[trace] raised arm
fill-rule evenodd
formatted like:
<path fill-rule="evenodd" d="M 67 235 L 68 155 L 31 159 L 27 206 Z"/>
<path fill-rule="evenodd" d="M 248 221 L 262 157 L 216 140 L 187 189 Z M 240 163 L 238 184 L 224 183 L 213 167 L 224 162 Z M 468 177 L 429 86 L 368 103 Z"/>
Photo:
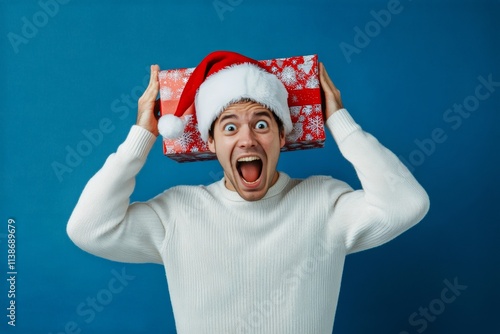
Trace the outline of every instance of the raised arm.
<path fill-rule="evenodd" d="M 147 203 L 136 203 L 130 204 L 130 198 L 135 186 L 135 177 L 144 165 L 148 154 L 158 135 L 155 114 L 156 97 L 158 93 L 158 66 L 154 64 L 151 68 L 150 83 L 138 103 L 138 111 L 137 124 L 132 127 L 124 143 L 120 145 L 117 151 L 109 156 L 104 165 L 90 180 L 85 187 L 67 225 L 67 232 L 71 240 L 82 249 L 92 254 L 112 260 L 124 262 L 143 262 L 162 263 L 159 252 L 165 236 L 165 228 L 153 209 Z"/>
<path fill-rule="evenodd" d="M 333 219 L 338 223 L 333 227 L 343 233 L 347 254 L 378 246 L 392 239 L 405 231 L 420 221 L 425 215 L 429 208 L 429 199 L 426 192 L 408 170 L 395 155 L 381 144 L 371 135 L 362 130 L 343 107 L 340 97 L 340 93 L 328 76 L 325 68 L 321 64 L 320 73 L 320 79 L 326 102 L 325 115 L 328 126 L 343 155 L 354 167 L 361 182 L 362 189 L 344 194 L 337 201 Z"/>

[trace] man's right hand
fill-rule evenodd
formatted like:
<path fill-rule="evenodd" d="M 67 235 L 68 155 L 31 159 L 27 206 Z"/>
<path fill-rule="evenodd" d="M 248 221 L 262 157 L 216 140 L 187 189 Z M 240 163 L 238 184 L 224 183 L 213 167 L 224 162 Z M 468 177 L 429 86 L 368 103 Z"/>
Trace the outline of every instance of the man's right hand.
<path fill-rule="evenodd" d="M 159 109 L 159 101 L 156 100 L 159 90 L 158 74 L 160 70 L 159 65 L 151 65 L 151 71 L 150 80 L 148 86 L 143 94 L 138 101 L 138 113 L 137 118 L 136 125 L 140 126 L 154 134 L 155 136 L 159 136 L 158 126 L 158 122 L 156 114 Z"/>

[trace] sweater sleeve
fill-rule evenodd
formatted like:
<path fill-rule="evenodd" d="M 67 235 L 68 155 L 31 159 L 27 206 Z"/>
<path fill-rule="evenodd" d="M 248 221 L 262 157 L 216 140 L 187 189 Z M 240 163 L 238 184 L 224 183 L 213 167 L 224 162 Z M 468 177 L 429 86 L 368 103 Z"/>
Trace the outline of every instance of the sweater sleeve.
<path fill-rule="evenodd" d="M 116 152 L 110 155 L 101 169 L 87 183 L 69 220 L 67 227 L 67 232 L 71 240 L 82 249 L 97 256 L 116 261 L 136 263 L 162 263 L 159 250 L 165 237 L 165 229 L 155 212 L 147 203 L 136 203 L 130 204 L 130 198 L 135 186 L 135 177 L 143 166 L 156 138 L 148 131 L 134 125 L 131 129 L 125 141 L 121 144 Z"/>
<path fill-rule="evenodd" d="M 341 109 L 333 114 L 327 121 L 327 125 L 345 158 L 353 165 L 362 185 L 362 189 L 345 193 L 337 201 L 334 215 L 344 239 L 347 253 L 352 253 L 378 246 L 394 238 L 419 222 L 426 214 L 429 208 L 429 198 L 425 191 L 409 171 L 394 154 L 382 145 L 371 135 L 362 130 L 345 109 Z"/>

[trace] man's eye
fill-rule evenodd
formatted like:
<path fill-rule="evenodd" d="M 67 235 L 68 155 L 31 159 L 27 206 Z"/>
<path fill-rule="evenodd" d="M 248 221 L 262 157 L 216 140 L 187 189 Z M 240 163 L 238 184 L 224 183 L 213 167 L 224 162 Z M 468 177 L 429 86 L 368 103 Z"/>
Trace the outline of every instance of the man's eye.
<path fill-rule="evenodd" d="M 224 131 L 231 132 L 236 130 L 236 126 L 234 124 L 230 123 L 224 126 Z"/>
<path fill-rule="evenodd" d="M 268 123 L 265 121 L 262 120 L 257 122 L 255 127 L 257 128 L 255 129 L 266 129 L 268 127 Z"/>

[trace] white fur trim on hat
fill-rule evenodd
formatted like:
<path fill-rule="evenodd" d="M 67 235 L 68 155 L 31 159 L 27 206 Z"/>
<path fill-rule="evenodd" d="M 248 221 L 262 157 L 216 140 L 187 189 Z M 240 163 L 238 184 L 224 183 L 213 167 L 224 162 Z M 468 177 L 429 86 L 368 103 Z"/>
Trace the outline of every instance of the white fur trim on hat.
<path fill-rule="evenodd" d="M 229 105 L 242 99 L 247 98 L 261 104 L 276 114 L 276 115 L 283 123 L 286 135 L 293 129 L 287 100 L 288 96 L 288 92 L 283 84 L 276 76 L 257 66 L 249 63 L 238 64 L 231 66 L 209 76 L 201 85 L 196 95 L 195 102 L 196 114 L 198 126 L 202 139 L 206 142 L 208 139 L 208 133 L 212 123 Z"/>
<path fill-rule="evenodd" d="M 171 114 L 166 114 L 159 118 L 158 123 L 158 129 L 163 138 L 171 139 L 175 139 L 181 137 L 184 131 L 185 123 L 182 119 L 178 117 Z"/>

